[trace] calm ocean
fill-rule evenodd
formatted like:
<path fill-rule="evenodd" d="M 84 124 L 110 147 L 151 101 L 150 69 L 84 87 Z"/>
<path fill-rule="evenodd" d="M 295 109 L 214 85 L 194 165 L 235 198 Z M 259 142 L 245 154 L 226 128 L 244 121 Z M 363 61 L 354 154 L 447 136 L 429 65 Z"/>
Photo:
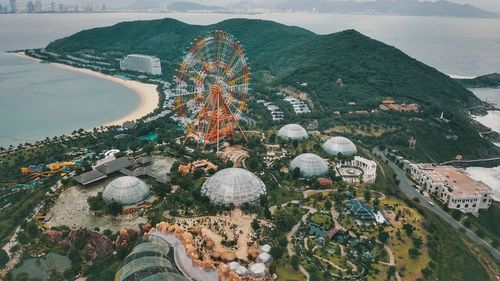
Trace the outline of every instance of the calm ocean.
<path fill-rule="evenodd" d="M 137 96 L 129 90 L 115 83 L 63 70 L 47 65 L 34 63 L 3 52 L 0 56 L 0 146 L 16 145 L 21 142 L 31 141 L 68 133 L 79 128 L 90 128 L 118 118 L 125 115 L 136 106 L 139 100 Z M 353 28 L 369 36 L 399 48 L 411 56 L 432 66 L 445 73 L 460 76 L 474 76 L 494 72 L 500 72 L 500 19 L 472 19 L 384 16 L 341 15 L 321 14 L 261 14 L 259 15 L 237 15 L 237 17 L 259 18 L 278 21 L 285 24 L 301 26 L 320 34 L 325 34 Z M 214 23 L 235 16 L 227 14 L 192 14 L 114 13 L 110 14 L 23 14 L 0 16 L 0 51 L 39 47 L 43 47 L 51 41 L 88 28 L 109 25 L 123 21 L 172 17 L 189 23 L 204 24 Z"/>

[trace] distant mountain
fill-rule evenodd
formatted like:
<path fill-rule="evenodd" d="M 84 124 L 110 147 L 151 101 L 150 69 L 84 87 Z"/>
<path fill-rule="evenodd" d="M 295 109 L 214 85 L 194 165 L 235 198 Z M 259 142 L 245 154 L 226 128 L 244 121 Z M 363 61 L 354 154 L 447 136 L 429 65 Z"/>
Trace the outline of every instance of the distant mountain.
<path fill-rule="evenodd" d="M 340 110 L 344 115 L 343 120 L 398 127 L 400 131 L 384 135 L 376 140 L 385 145 L 399 145 L 405 149 L 409 133 L 418 138 L 419 150 L 412 152 L 418 157 L 430 156 L 438 160 L 453 159 L 458 153 L 470 159 L 482 156 L 498 155 L 500 151 L 487 140 L 480 138 L 465 109 L 483 103 L 459 83 L 448 76 L 410 57 L 396 48 L 370 38 L 356 31 L 351 30 L 325 35 L 319 35 L 304 29 L 263 20 L 233 19 L 206 26 L 188 24 L 172 19 L 126 22 L 107 27 L 86 30 L 53 42 L 46 47 L 49 51 L 65 54 L 78 54 L 84 52 L 99 54 L 113 53 L 118 54 L 141 53 L 160 57 L 165 79 L 171 79 L 184 52 L 193 39 L 212 30 L 223 30 L 233 35 L 243 44 L 252 72 L 253 94 L 269 94 L 269 90 L 304 82 L 308 83 L 306 89 L 316 110 L 311 117 L 318 120 L 322 129 L 331 127 L 340 120 L 334 120 L 333 111 Z M 406 115 L 388 112 L 358 116 L 349 114 L 354 109 L 347 104 L 355 100 L 357 109 L 377 109 L 381 101 L 388 96 L 400 102 L 419 104 L 422 109 L 417 118 L 410 118 Z M 435 120 L 444 110 L 451 121 L 447 125 Z M 335 82 L 341 77 L 346 87 L 338 87 Z M 456 140 L 450 141 L 448 135 L 457 135 Z M 373 143 L 374 139 L 363 139 Z"/>
<path fill-rule="evenodd" d="M 192 2 L 175 2 L 167 6 L 168 10 L 173 11 L 179 12 L 198 11 L 222 11 L 225 9 L 219 6 L 210 6 L 196 3 Z"/>
<path fill-rule="evenodd" d="M 435 2 L 412 0 L 380 0 L 361 2 L 351 0 L 347 1 L 307 0 L 309 1 L 297 0 L 288 0 L 276 6 L 276 9 L 280 11 L 295 11 L 329 13 L 333 12 L 342 13 L 361 13 L 384 14 L 392 14 L 414 16 L 436 16 L 459 17 L 484 18 L 495 18 L 500 16 L 494 13 L 489 12 L 467 4 L 458 4 L 446 1 L 439 1 Z"/>
<path fill-rule="evenodd" d="M 468 88 L 485 88 L 496 87 L 500 87 L 500 74 L 498 73 L 491 73 L 493 74 L 489 74 L 470 79 L 455 79 L 458 81 L 463 85 Z"/>

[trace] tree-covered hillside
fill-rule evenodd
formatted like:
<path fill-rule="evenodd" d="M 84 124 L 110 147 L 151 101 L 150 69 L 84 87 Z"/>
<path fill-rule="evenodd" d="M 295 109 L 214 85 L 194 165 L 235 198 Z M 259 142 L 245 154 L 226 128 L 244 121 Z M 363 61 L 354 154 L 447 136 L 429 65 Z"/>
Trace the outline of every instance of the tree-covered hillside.
<path fill-rule="evenodd" d="M 481 76 L 480 76 L 470 79 L 455 79 L 459 82 L 464 86 L 468 88 L 483 88 L 496 87 L 500 87 L 500 74 L 498 73 L 491 73 L 493 74 L 489 74 Z"/>
<path fill-rule="evenodd" d="M 208 26 L 190 25 L 171 19 L 119 23 L 110 27 L 87 30 L 56 41 L 47 46 L 47 50 L 62 53 L 92 52 L 116 57 L 132 53 L 139 53 L 157 56 L 162 60 L 162 67 L 167 79 L 173 75 L 177 65 L 193 39 L 211 30 L 221 29 L 235 36 L 244 46 L 252 70 L 254 95 L 262 97 L 271 96 L 278 88 L 292 86 L 309 93 L 314 112 L 295 121 L 306 123 L 308 119 L 318 119 L 322 130 L 339 125 L 343 126 L 343 133 L 363 141 L 389 145 L 406 150 L 408 137 L 413 136 L 417 138 L 416 150 L 407 150 L 407 155 L 423 161 L 452 159 L 459 153 L 468 159 L 500 153 L 489 141 L 480 138 L 465 109 L 481 103 L 473 94 L 456 81 L 434 69 L 408 56 L 399 50 L 352 30 L 326 35 L 318 35 L 301 28 L 288 26 L 269 21 L 242 19 L 232 19 Z M 418 113 L 404 113 L 389 111 L 359 115 L 348 112 L 377 110 L 382 99 L 390 96 L 399 103 L 417 103 L 422 111 Z M 360 132 L 376 130 L 381 127 L 381 135 L 372 135 Z M 435 120 L 444 111 L 449 123 Z M 336 80 L 341 78 L 345 86 L 337 86 Z M 346 105 L 351 101 L 357 103 L 353 108 Z M 340 111 L 342 116 L 334 116 L 333 111 Z M 297 85 L 304 82 L 308 85 L 301 88 Z M 298 117 L 288 116 L 292 120 Z"/>

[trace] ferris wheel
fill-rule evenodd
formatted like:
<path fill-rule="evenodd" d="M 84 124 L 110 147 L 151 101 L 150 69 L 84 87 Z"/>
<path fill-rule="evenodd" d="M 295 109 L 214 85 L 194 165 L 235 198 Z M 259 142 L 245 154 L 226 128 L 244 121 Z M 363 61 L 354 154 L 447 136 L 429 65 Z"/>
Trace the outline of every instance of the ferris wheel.
<path fill-rule="evenodd" d="M 235 129 L 239 130 L 246 141 L 246 138 L 238 122 L 247 106 L 250 78 L 250 70 L 245 55 L 243 46 L 234 37 L 223 31 L 216 30 L 208 33 L 192 42 L 189 50 L 185 55 L 174 77 L 175 85 L 175 106 L 177 117 L 186 134 L 186 139 L 193 138 L 203 147 L 209 144 L 217 144 L 217 150 L 221 140 L 234 136 Z"/>

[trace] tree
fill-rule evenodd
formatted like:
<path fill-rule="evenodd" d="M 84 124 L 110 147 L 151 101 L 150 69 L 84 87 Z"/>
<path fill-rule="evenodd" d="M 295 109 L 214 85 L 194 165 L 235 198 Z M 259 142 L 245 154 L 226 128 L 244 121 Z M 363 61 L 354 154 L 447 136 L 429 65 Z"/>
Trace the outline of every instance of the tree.
<path fill-rule="evenodd" d="M 300 260 L 298 256 L 297 255 L 293 255 L 291 258 L 291 262 L 292 268 L 296 271 L 298 271 L 299 270 Z"/>
<path fill-rule="evenodd" d="M 370 190 L 365 190 L 364 194 L 364 198 L 365 202 L 369 202 L 371 198 L 371 194 Z"/>
<path fill-rule="evenodd" d="M 381 231 L 380 233 L 379 231 L 378 238 L 381 242 L 385 244 L 390 236 L 389 235 L 387 232 L 383 231 Z"/>
<path fill-rule="evenodd" d="M 403 228 L 408 236 L 411 236 L 414 230 L 413 226 L 412 225 L 408 223 L 404 223 L 403 226 Z"/>
<path fill-rule="evenodd" d="M 330 200 L 326 200 L 324 204 L 324 208 L 327 210 L 330 210 L 332 208 L 332 204 Z"/>
<path fill-rule="evenodd" d="M 121 213 L 123 209 L 121 204 L 115 201 L 112 201 L 107 207 L 108 212 L 114 216 L 119 216 L 117 215 L 121 214 Z"/>
<path fill-rule="evenodd" d="M 204 176 L 205 173 L 203 169 L 199 168 L 197 168 L 194 172 L 193 174 L 195 178 L 199 178 L 203 176 Z"/>
<path fill-rule="evenodd" d="M 255 231 L 259 229 L 260 227 L 260 225 L 258 219 L 255 218 L 252 222 L 251 225 L 253 230 Z"/>
<path fill-rule="evenodd" d="M 154 151 L 154 147 L 153 144 L 149 143 L 147 144 L 143 147 L 143 151 L 147 154 L 150 155 L 150 153 Z"/>
<path fill-rule="evenodd" d="M 292 179 L 298 179 L 300 176 L 300 169 L 301 168 L 297 167 L 292 171 Z"/>
<path fill-rule="evenodd" d="M 0 267 L 3 267 L 9 260 L 8 254 L 4 251 L 6 250 L 0 249 Z"/>
<path fill-rule="evenodd" d="M 387 273 L 387 277 L 389 277 L 386 279 L 389 279 L 394 276 L 395 276 L 396 272 L 396 267 L 394 266 L 390 266 L 388 269 Z"/>
<path fill-rule="evenodd" d="M 410 248 L 408 252 L 410 257 L 413 258 L 417 258 L 420 254 L 419 250 L 417 248 L 411 247 L 413 248 Z"/>
<path fill-rule="evenodd" d="M 452 212 L 451 216 L 452 214 L 452 217 L 456 220 L 460 220 L 462 216 L 462 212 L 460 210 L 454 209 Z"/>
<path fill-rule="evenodd" d="M 33 237 L 34 236 L 38 235 L 40 231 L 38 227 L 35 223 L 31 222 L 30 222 L 26 225 L 25 229 L 28 234 Z"/>

